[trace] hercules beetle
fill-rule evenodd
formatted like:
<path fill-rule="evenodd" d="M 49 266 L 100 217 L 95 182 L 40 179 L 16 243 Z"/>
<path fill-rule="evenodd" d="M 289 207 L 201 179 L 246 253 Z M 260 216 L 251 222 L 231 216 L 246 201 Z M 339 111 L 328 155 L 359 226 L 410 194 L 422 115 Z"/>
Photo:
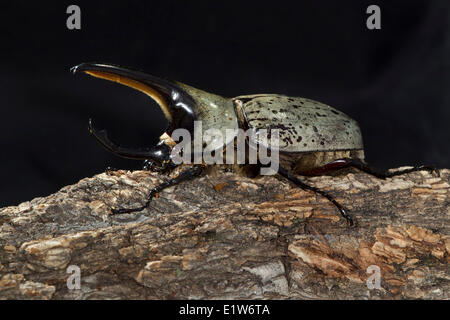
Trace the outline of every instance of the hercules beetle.
<path fill-rule="evenodd" d="M 107 64 L 83 63 L 71 68 L 72 73 L 84 72 L 92 76 L 120 83 L 138 90 L 150 96 L 161 108 L 169 123 L 168 127 L 157 145 L 147 149 L 136 149 L 121 147 L 109 140 L 105 130 L 97 131 L 89 119 L 89 130 L 106 149 L 121 157 L 145 160 L 145 165 L 153 171 L 169 171 L 177 166 L 171 160 L 171 151 L 176 143 L 169 137 L 176 128 L 184 128 L 192 133 L 194 121 L 200 120 L 203 124 L 203 130 L 214 128 L 221 130 L 242 128 L 247 129 L 278 128 L 280 133 L 279 158 L 278 174 L 284 177 L 303 189 L 312 191 L 325 197 L 335 205 L 350 225 L 354 223 L 344 208 L 328 193 L 304 183 L 294 174 L 309 175 L 319 175 L 326 172 L 349 167 L 353 167 L 380 178 L 385 178 L 421 170 L 436 171 L 433 166 L 419 166 L 395 172 L 379 172 L 370 168 L 364 161 L 364 154 L 362 136 L 358 123 L 343 113 L 327 105 L 309 99 L 275 94 L 261 94 L 240 96 L 233 98 L 227 98 L 202 91 L 179 82 L 159 78 L 145 73 Z M 143 206 L 135 208 L 112 209 L 112 213 L 129 213 L 143 210 L 148 207 L 153 197 L 159 192 L 168 187 L 200 175 L 205 165 L 193 165 L 175 177 L 153 188 Z M 222 150 L 234 142 L 226 140 L 224 144 L 212 146 L 202 145 L 216 150 Z"/>

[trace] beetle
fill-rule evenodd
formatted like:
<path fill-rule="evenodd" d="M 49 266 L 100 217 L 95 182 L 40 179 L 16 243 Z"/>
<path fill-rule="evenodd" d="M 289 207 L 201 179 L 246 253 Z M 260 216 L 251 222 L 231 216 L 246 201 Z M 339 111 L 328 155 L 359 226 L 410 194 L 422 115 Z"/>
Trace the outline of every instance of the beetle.
<path fill-rule="evenodd" d="M 95 77 L 119 83 L 131 87 L 144 93 L 154 100 L 160 107 L 168 121 L 169 125 L 157 144 L 151 148 L 139 149 L 119 146 L 110 140 L 105 130 L 97 130 L 90 118 L 89 130 L 102 146 L 120 157 L 143 160 L 145 168 L 159 172 L 169 172 L 178 166 L 173 160 L 171 153 L 176 143 L 170 136 L 175 130 L 181 128 L 193 134 L 195 121 L 202 121 L 202 131 L 214 128 L 224 133 L 228 129 L 279 129 L 279 153 L 278 174 L 305 190 L 310 190 L 325 197 L 334 204 L 349 225 L 353 225 L 353 220 L 344 207 L 333 198 L 329 193 L 307 184 L 300 179 L 297 175 L 317 175 L 344 168 L 353 167 L 382 179 L 421 170 L 434 171 L 439 172 L 432 166 L 417 166 L 393 172 L 381 172 L 370 168 L 364 160 L 364 152 L 362 134 L 357 122 L 342 112 L 325 104 L 310 99 L 274 94 L 260 94 L 239 96 L 232 98 L 227 98 L 200 90 L 180 82 L 163 79 L 141 72 L 109 64 L 91 63 L 82 63 L 71 68 L 72 74 L 83 72 Z M 173 178 L 153 188 L 143 206 L 132 208 L 111 208 L 113 214 L 137 212 L 147 208 L 155 195 L 168 187 L 198 176 L 204 171 L 205 164 L 190 166 Z M 220 152 L 232 144 L 236 137 L 231 136 L 221 143 L 204 143 L 202 148 Z M 269 150 L 271 145 L 267 143 Z"/>

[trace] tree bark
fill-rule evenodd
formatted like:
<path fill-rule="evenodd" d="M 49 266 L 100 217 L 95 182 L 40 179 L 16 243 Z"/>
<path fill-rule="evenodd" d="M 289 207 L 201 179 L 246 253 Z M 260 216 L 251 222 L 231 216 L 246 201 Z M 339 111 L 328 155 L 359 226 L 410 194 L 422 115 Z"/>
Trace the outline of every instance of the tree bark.
<path fill-rule="evenodd" d="M 253 179 L 229 173 L 202 176 L 162 191 L 147 210 L 134 214 L 110 215 L 110 207 L 131 207 L 141 205 L 152 187 L 167 179 L 166 175 L 142 171 L 117 171 L 110 175 L 103 173 L 63 188 L 56 193 L 44 198 L 37 198 L 14 207 L 0 208 L 0 299 L 281 299 L 449 299 L 450 286 L 449 261 L 450 242 L 449 231 L 450 202 L 449 197 L 450 170 L 441 170 L 441 176 L 422 171 L 383 180 L 356 171 L 342 175 L 304 178 L 309 184 L 327 191 L 348 209 L 356 224 L 350 228 L 334 206 L 322 196 L 301 189 L 278 177 L 266 176 Z M 80 268 L 80 289 L 76 289 L 76 267 Z M 377 286 L 377 274 L 381 282 Z"/>

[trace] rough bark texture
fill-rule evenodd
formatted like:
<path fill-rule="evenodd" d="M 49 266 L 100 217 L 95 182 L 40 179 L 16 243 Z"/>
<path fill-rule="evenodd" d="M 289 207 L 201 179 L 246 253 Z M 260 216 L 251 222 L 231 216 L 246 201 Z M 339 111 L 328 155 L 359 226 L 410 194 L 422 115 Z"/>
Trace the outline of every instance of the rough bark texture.
<path fill-rule="evenodd" d="M 81 181 L 45 198 L 37 198 L 14 207 L 0 208 L 0 297 L 6 299 L 208 299 L 216 298 L 233 299 L 405 299 L 409 298 L 448 299 L 450 290 L 449 257 L 450 246 L 449 227 L 450 206 L 449 197 L 449 170 L 441 170 L 441 177 L 425 172 L 417 172 L 383 181 L 358 171 L 342 175 L 305 178 L 309 183 L 328 191 L 349 210 L 356 223 L 354 227 L 348 227 L 334 206 L 324 198 L 308 191 L 304 191 L 281 179 L 271 176 L 252 179 L 229 173 L 204 176 L 168 189 L 153 201 L 149 209 L 137 214 L 109 215 L 110 206 L 134 206 L 142 203 L 150 188 L 169 177 L 145 171 L 118 171 L 111 175 L 101 174 Z M 71 264 L 81 268 L 81 290 L 69 290 L 66 283 L 70 275 L 66 270 Z M 372 264 L 381 269 L 381 288 L 369 290 L 366 281 L 370 275 L 366 270 Z"/>

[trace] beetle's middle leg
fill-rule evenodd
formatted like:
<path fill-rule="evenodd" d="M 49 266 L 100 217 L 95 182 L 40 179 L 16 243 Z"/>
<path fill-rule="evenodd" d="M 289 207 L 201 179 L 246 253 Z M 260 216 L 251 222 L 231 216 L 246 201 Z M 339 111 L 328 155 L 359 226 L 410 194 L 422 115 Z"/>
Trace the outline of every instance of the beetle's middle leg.
<path fill-rule="evenodd" d="M 343 206 L 338 203 L 330 194 L 315 187 L 307 185 L 299 179 L 293 174 L 287 170 L 280 166 L 279 167 L 278 173 L 287 179 L 294 183 L 301 188 L 305 190 L 310 190 L 323 196 L 326 198 L 335 205 L 338 209 L 340 213 L 347 221 L 350 226 L 354 225 L 353 224 L 353 220 L 349 214 L 347 214 L 347 213 Z"/>
<path fill-rule="evenodd" d="M 158 185 L 151 190 L 147 199 L 144 205 L 136 208 L 124 208 L 114 209 L 116 208 L 111 209 L 112 214 L 120 214 L 136 212 L 141 211 L 147 208 L 150 204 L 153 198 L 156 194 L 169 187 L 177 184 L 183 181 L 186 181 L 198 176 L 203 172 L 203 166 L 199 165 L 195 165 L 184 171 L 183 171 L 175 177 Z"/>

